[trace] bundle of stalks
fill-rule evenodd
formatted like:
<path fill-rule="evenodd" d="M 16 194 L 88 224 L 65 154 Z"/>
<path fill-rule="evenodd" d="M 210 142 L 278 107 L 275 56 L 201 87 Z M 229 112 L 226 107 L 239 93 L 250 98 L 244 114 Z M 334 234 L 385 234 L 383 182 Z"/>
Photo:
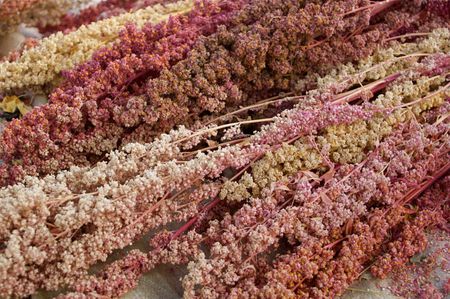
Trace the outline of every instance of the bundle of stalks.
<path fill-rule="evenodd" d="M 375 1 L 225 0 L 217 1 L 182 2 L 190 9 L 156 24 L 125 25 L 116 42 L 95 52 L 89 60 L 63 71 L 63 80 L 51 93 L 49 103 L 8 124 L 0 139 L 0 198 L 0 297 L 26 297 L 42 290 L 59 291 L 58 299 L 117 298 L 137 287 L 141 277 L 164 263 L 188 268 L 181 280 L 185 298 L 333 298 L 341 295 L 366 272 L 381 278 L 406 266 L 412 256 L 427 249 L 427 229 L 448 229 L 450 150 L 450 40 L 446 1 Z M 80 13 L 93 16 L 103 9 L 118 18 L 115 7 L 128 11 L 147 1 L 107 1 Z M 146 250 L 134 249 L 112 263 L 108 260 L 116 253 L 145 239 L 149 242 Z M 24 50 L 6 63 L 18 63 L 39 46 Z M 96 272 L 91 269 L 101 262 L 107 262 Z M 439 294 L 431 286 L 426 294 Z M 4 86 L 15 85 L 8 78 Z"/>
<path fill-rule="evenodd" d="M 235 122 L 230 114 L 199 129 L 191 130 L 182 127 L 160 137 L 148 144 L 129 144 L 121 151 L 112 152 L 105 161 L 97 163 L 94 167 L 73 167 L 56 175 L 42 178 L 27 177 L 25 182 L 0 190 L 2 223 L 0 236 L 4 245 L 0 258 L 3 268 L 1 282 L 3 295 L 24 295 L 32 293 L 38 288 L 54 289 L 62 285 L 72 286 L 79 292 L 104 292 L 106 296 L 116 297 L 136 284 L 136 280 L 128 282 L 114 270 L 117 285 L 86 276 L 90 266 L 108 257 L 114 250 L 126 247 L 150 231 L 159 231 L 170 223 L 188 222 L 171 235 L 164 232 L 155 235 L 154 250 L 148 254 L 140 253 L 139 269 L 125 267 L 124 277 L 131 275 L 136 278 L 162 261 L 187 262 L 191 257 L 198 259 L 184 280 L 187 294 L 218 297 L 256 291 L 265 281 L 273 283 L 259 291 L 270 297 L 271 292 L 282 285 L 289 286 L 277 276 L 257 277 L 255 273 L 273 273 L 262 269 L 277 269 L 278 262 L 263 261 L 286 239 L 297 258 L 304 245 L 314 241 L 326 244 L 346 239 L 345 235 L 360 221 L 363 229 L 366 218 L 397 205 L 406 205 L 425 186 L 442 175 L 448 168 L 449 91 L 446 77 L 450 68 L 448 54 L 426 54 L 405 64 L 401 59 L 388 58 L 372 67 L 387 72 L 380 78 L 369 72 L 362 74 L 355 64 L 353 75 L 347 72 L 349 65 L 334 73 L 337 78 L 346 73 L 347 86 L 333 96 L 336 84 L 328 84 L 329 76 L 316 81 L 322 88 L 309 91 L 304 97 L 288 97 L 263 101 L 236 111 L 235 116 L 250 110 L 258 111 L 248 119 Z M 200 251 L 200 244 L 211 244 L 212 255 L 208 260 Z M 274 117 L 265 117 L 264 113 L 274 105 L 284 110 Z M 292 291 L 319 292 L 311 282 Z M 339 293 L 358 276 L 343 281 L 340 290 L 327 290 L 326 294 Z M 351 82 L 364 75 L 364 85 L 355 88 Z M 193 224 L 203 220 L 204 224 L 182 236 Z M 216 206 L 224 210 L 220 214 L 206 217 Z M 361 257 L 361 268 L 371 259 L 369 250 L 367 256 Z M 293 102 L 292 108 L 283 109 L 282 102 Z M 205 269 L 222 269 L 211 273 Z M 384 241 L 385 234 L 375 241 Z"/>

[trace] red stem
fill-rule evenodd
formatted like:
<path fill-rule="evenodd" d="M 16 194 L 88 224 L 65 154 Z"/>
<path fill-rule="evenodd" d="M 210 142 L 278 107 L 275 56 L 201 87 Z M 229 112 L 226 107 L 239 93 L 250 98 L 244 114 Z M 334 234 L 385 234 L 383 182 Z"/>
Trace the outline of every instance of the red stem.
<path fill-rule="evenodd" d="M 444 166 L 435 174 L 433 176 L 430 180 L 426 181 L 420 185 L 421 186 L 417 188 L 408 193 L 405 197 L 403 201 L 403 205 L 412 200 L 418 196 L 434 183 L 446 174 L 450 169 L 450 162 Z"/>
<path fill-rule="evenodd" d="M 375 4 L 372 10 L 371 15 L 372 17 L 383 11 L 396 4 L 400 2 L 402 0 L 386 0 L 379 3 Z"/>
<path fill-rule="evenodd" d="M 345 13 L 340 16 L 342 17 L 368 9 L 371 9 L 371 17 L 373 17 L 383 11 L 387 9 L 393 5 L 400 2 L 402 0 L 387 0 L 379 2 L 378 2 L 362 7 L 360 7 L 351 11 Z"/>
<path fill-rule="evenodd" d="M 198 220 L 200 216 L 199 215 L 207 212 L 213 208 L 220 202 L 220 198 L 216 198 L 216 199 L 210 202 L 210 203 L 203 207 L 201 211 L 182 226 L 176 231 L 173 233 L 168 243 L 169 244 L 170 242 L 178 237 L 186 231 Z"/>

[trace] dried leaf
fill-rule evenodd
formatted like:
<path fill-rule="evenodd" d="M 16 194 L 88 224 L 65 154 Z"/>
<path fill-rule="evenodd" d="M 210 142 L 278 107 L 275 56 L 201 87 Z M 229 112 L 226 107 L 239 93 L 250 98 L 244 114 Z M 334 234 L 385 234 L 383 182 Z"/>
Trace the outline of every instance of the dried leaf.
<path fill-rule="evenodd" d="M 1 109 L 5 112 L 9 113 L 13 113 L 17 110 L 20 110 L 19 111 L 22 116 L 29 112 L 32 108 L 32 107 L 26 105 L 16 96 L 5 96 L 0 104 L 0 109 Z"/>
<path fill-rule="evenodd" d="M 333 168 L 331 168 L 331 169 L 321 176 L 321 177 L 325 182 L 326 183 L 327 183 L 334 177 L 335 173 L 335 169 Z"/>
<path fill-rule="evenodd" d="M 214 147 L 218 146 L 218 142 L 217 142 L 213 140 L 208 140 L 210 139 L 206 140 L 206 142 L 209 148 L 210 147 Z"/>

